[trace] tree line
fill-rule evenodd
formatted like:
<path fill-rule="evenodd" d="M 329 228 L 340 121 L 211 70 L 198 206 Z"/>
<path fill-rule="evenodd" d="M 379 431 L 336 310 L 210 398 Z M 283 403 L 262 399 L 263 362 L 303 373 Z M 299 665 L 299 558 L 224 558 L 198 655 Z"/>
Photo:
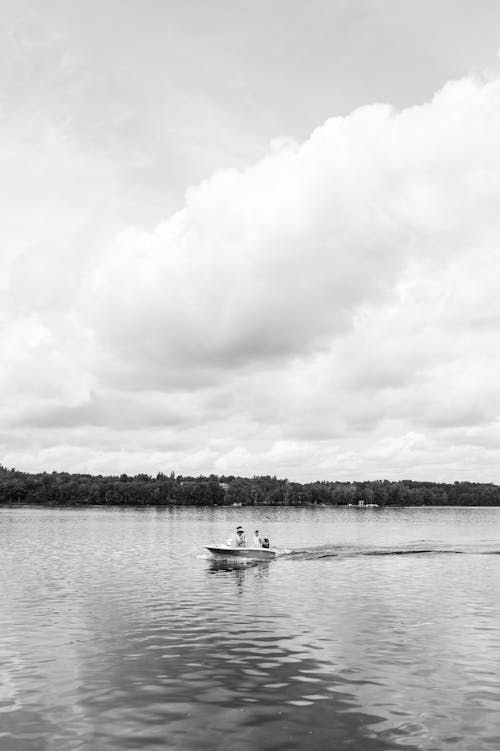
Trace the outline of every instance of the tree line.
<path fill-rule="evenodd" d="M 500 486 L 489 483 L 458 482 L 450 483 L 422 482 L 409 480 L 395 481 L 381 480 L 354 482 L 321 481 L 302 484 L 269 476 L 255 476 L 251 478 L 212 475 L 195 477 L 160 473 L 153 477 L 147 474 L 109 476 L 60 472 L 28 473 L 0 466 L 0 504 L 151 506 L 191 505 L 195 506 L 238 505 L 285 505 L 298 506 L 319 505 L 338 506 L 374 504 L 380 507 L 395 506 L 500 506 Z"/>

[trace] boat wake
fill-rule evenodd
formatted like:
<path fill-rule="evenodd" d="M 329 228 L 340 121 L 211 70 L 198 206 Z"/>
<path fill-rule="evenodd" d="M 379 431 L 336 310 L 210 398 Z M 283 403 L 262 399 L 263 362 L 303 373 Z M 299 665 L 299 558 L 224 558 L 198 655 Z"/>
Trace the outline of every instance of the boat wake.
<path fill-rule="evenodd" d="M 323 558 L 339 558 L 343 559 L 364 556 L 395 556 L 431 554 L 442 555 L 468 554 L 473 555 L 500 555 L 500 544 L 493 542 L 489 542 L 469 544 L 465 543 L 458 544 L 444 543 L 433 541 L 419 541 L 415 542 L 391 546 L 387 545 L 380 546 L 358 545 L 336 545 L 330 544 L 291 550 L 282 550 L 277 554 L 280 559 L 316 560 Z"/>

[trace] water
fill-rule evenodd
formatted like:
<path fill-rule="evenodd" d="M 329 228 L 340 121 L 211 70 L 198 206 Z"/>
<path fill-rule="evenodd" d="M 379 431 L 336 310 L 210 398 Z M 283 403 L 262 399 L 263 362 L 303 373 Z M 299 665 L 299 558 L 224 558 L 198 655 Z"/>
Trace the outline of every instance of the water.
<path fill-rule="evenodd" d="M 382 751 L 393 749 L 499 749 L 500 741 L 500 509 L 399 509 L 388 510 L 267 508 L 146 510 L 5 508 L 0 510 L 0 748 L 4 751 L 121 751 L 125 749 L 193 749 Z M 256 526 L 282 550 L 276 561 L 232 567 L 213 564 L 203 556 L 203 543 L 225 539 L 239 522 L 250 534 Z"/>

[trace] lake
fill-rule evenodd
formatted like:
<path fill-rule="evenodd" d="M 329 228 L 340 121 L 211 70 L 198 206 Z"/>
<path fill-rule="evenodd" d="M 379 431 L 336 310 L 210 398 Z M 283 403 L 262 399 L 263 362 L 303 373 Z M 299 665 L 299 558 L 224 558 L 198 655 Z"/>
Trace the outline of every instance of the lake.
<path fill-rule="evenodd" d="M 249 507 L 204 509 L 0 508 L 0 748 L 4 751 L 121 751 L 125 749 L 193 749 L 383 751 L 394 749 L 454 749 L 476 751 L 500 748 L 500 508 L 437 508 L 367 509 Z M 203 544 L 225 540 L 239 523 L 249 536 L 257 527 L 281 552 L 275 561 L 231 567 L 212 563 L 204 554 Z"/>

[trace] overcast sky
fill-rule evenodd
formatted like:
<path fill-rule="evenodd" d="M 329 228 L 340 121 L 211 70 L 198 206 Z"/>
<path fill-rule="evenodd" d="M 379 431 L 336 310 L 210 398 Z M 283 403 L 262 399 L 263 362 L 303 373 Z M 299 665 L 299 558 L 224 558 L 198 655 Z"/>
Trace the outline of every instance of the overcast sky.
<path fill-rule="evenodd" d="M 55 0 L 0 0 L 2 22 L 0 49 L 0 462 L 26 471 L 61 470 L 99 473 L 274 474 L 296 480 L 365 478 L 500 481 L 500 4 L 495 0 Z"/>

